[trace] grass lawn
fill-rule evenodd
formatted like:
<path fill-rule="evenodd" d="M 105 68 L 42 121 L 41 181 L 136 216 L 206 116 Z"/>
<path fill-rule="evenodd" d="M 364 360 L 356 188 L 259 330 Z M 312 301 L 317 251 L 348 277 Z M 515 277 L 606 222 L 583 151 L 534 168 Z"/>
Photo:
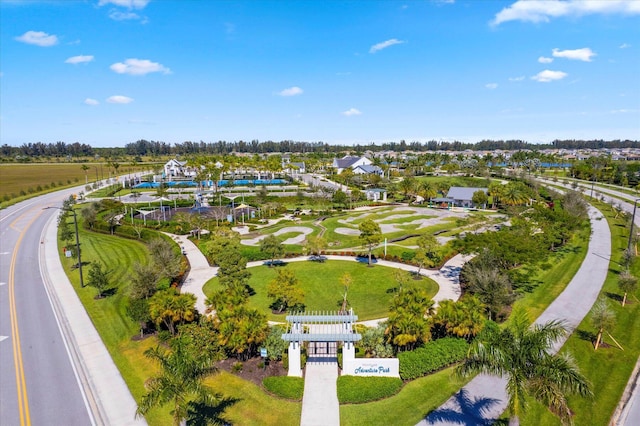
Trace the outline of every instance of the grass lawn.
<path fill-rule="evenodd" d="M 259 426 L 268 425 L 299 425 L 301 414 L 301 402 L 295 402 L 270 396 L 261 387 L 227 372 L 223 371 L 207 380 L 207 384 L 225 397 L 230 399 L 230 404 L 225 411 L 224 418 L 231 424 L 244 425 L 248 426 L 253 425 Z"/>
<path fill-rule="evenodd" d="M 352 425 L 381 425 L 388 424 L 413 426 L 426 416 L 429 412 L 440 406 L 452 394 L 462 387 L 466 382 L 453 375 L 453 368 L 449 368 L 428 376 L 407 383 L 399 393 L 389 398 L 379 401 L 364 404 L 342 405 L 340 409 L 340 423 L 345 426 Z"/>
<path fill-rule="evenodd" d="M 328 261 L 324 263 L 308 262 L 290 262 L 285 267 L 293 270 L 300 282 L 305 295 L 306 311 L 338 310 L 342 300 L 343 288 L 340 282 L 340 277 L 348 272 L 354 280 L 348 292 L 348 299 L 360 320 L 366 320 L 386 317 L 393 295 L 392 291 L 397 285 L 394 275 L 396 269 L 377 265 L 370 268 L 365 264 L 343 261 Z M 285 322 L 285 314 L 278 315 L 272 314 L 269 307 L 272 302 L 267 296 L 267 284 L 276 277 L 278 267 L 270 268 L 265 265 L 249 269 L 252 275 L 249 283 L 255 292 L 250 298 L 250 305 L 268 314 L 269 320 Z M 423 287 L 432 298 L 437 292 L 438 288 L 437 283 L 424 276 L 422 280 L 415 281 L 410 279 L 408 285 Z M 203 289 L 208 298 L 219 288 L 218 279 L 214 278 L 205 284 Z"/>

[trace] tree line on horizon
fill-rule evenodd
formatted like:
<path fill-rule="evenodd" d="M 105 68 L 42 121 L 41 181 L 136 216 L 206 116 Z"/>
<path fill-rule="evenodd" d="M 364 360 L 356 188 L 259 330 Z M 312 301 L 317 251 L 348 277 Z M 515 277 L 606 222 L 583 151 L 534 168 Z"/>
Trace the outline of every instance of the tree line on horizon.
<path fill-rule="evenodd" d="M 528 150 L 537 151 L 547 149 L 601 149 L 640 148 L 640 141 L 628 140 L 616 140 L 606 141 L 601 139 L 591 140 L 572 139 L 568 140 L 555 140 L 548 144 L 539 144 L 518 140 L 484 140 L 474 143 L 439 141 L 434 140 L 426 142 L 413 141 L 408 143 L 406 141 L 347 145 L 334 145 L 323 142 L 310 142 L 286 140 L 278 142 L 253 140 L 249 141 L 186 142 L 173 144 L 165 142 L 142 139 L 128 144 L 123 147 L 92 147 L 91 145 L 77 142 L 69 144 L 62 141 L 54 143 L 33 142 L 25 143 L 18 147 L 4 144 L 0 147 L 0 156 L 7 158 L 14 158 L 18 156 L 31 157 L 78 157 L 95 156 L 108 157 L 128 155 L 139 156 L 156 156 L 177 155 L 246 153 L 261 154 L 291 152 L 300 153 L 338 153 L 349 151 L 360 153 L 367 151 L 379 152 L 383 151 L 406 152 L 446 151 L 457 152 L 467 150 L 477 151 L 512 150 Z"/>

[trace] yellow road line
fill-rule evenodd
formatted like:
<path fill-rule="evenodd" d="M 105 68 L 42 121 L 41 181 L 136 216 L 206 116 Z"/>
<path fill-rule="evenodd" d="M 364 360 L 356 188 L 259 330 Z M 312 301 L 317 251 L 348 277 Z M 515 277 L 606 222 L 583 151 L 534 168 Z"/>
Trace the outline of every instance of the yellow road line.
<path fill-rule="evenodd" d="M 31 224 L 41 215 L 37 214 L 29 223 L 20 234 L 14 248 L 10 267 L 8 287 L 9 287 L 9 306 L 11 323 L 13 352 L 16 381 L 18 405 L 21 426 L 31 426 L 29 405 L 21 349 L 17 314 L 15 300 L 15 269 L 19 248 L 24 237 Z M 11 224 L 12 227 L 18 219 Z"/>

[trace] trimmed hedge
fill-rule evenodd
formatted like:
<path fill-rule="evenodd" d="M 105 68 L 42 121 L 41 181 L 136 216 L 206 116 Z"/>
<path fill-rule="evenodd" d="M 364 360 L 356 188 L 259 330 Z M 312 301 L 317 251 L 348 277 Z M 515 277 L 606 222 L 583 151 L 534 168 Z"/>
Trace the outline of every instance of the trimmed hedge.
<path fill-rule="evenodd" d="M 346 376 L 340 376 L 337 381 L 337 390 L 339 403 L 344 404 L 352 403 L 353 404 L 365 403 L 390 397 L 399 392 L 403 385 L 401 378 L 387 377 L 368 377 Z"/>
<path fill-rule="evenodd" d="M 443 368 L 460 361 L 466 356 L 469 344 L 463 339 L 448 337 L 429 342 L 414 351 L 404 352 L 398 354 L 400 369 L 400 375 L 403 380 L 412 380 L 423 376 Z"/>
<path fill-rule="evenodd" d="M 279 397 L 298 401 L 302 399 L 304 387 L 304 379 L 299 377 L 281 376 L 271 376 L 263 379 L 263 387 L 269 392 Z"/>

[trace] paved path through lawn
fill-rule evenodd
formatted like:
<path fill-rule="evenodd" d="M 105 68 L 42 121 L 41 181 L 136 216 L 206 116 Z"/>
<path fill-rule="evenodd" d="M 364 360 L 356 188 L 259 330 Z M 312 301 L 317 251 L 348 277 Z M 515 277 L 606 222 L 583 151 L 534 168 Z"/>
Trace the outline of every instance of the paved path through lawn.
<path fill-rule="evenodd" d="M 567 335 L 554 344 L 553 351 L 557 352 L 589 311 L 601 289 L 608 271 L 611 248 L 611 236 L 607 221 L 597 209 L 589 206 L 589 214 L 592 230 L 587 254 L 579 270 L 563 292 L 541 315 L 534 323 L 541 324 L 553 320 L 563 320 L 568 331 Z M 503 413 L 507 406 L 507 398 L 505 388 L 506 380 L 482 374 L 477 376 L 467 385 L 424 419 L 417 425 L 485 425 L 493 422 Z"/>

